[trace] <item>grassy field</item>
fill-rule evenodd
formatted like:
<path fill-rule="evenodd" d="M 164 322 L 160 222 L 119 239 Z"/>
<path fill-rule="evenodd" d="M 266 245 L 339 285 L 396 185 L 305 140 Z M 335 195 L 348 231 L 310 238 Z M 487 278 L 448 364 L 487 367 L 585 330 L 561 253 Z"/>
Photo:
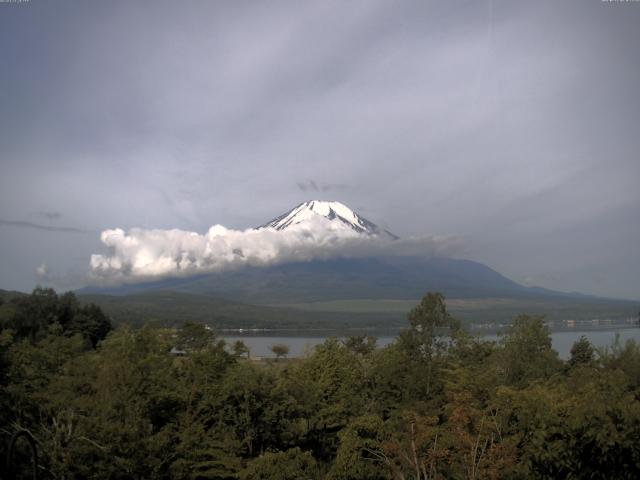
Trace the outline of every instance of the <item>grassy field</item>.
<path fill-rule="evenodd" d="M 168 326 L 179 326 L 186 321 L 203 322 L 220 328 L 295 329 L 320 329 L 354 327 L 392 327 L 405 325 L 405 316 L 399 313 L 382 311 L 361 313 L 340 311 L 330 312 L 287 308 L 283 306 L 270 307 L 262 305 L 251 305 L 198 295 L 175 292 L 158 291 L 126 296 L 94 295 L 79 295 L 79 300 L 83 303 L 94 303 L 100 306 L 117 324 L 126 323 L 137 325 L 154 322 Z"/>
<path fill-rule="evenodd" d="M 352 299 L 350 300 L 337 300 L 317 302 L 284 304 L 276 305 L 264 305 L 271 307 L 281 307 L 307 311 L 328 312 L 368 313 L 379 312 L 387 312 L 406 313 L 417 304 L 419 300 L 370 299 Z"/>

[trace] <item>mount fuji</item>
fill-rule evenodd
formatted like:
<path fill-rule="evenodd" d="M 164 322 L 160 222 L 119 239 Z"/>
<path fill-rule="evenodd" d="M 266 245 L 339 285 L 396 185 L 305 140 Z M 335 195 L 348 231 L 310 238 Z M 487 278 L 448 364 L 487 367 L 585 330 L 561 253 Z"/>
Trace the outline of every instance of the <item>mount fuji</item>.
<path fill-rule="evenodd" d="M 604 315 L 631 312 L 635 304 L 597 298 L 577 293 L 565 293 L 537 287 L 524 286 L 477 262 L 427 254 L 407 256 L 387 253 L 378 255 L 318 258 L 263 265 L 248 265 L 229 270 L 107 287 L 86 287 L 78 292 L 82 297 L 102 305 L 110 312 L 124 311 L 123 317 L 139 311 L 156 318 L 174 321 L 179 317 L 205 321 L 224 317 L 229 324 L 242 327 L 264 325 L 265 315 L 275 319 L 290 319 L 290 325 L 338 321 L 345 325 L 373 321 L 386 326 L 390 321 L 403 323 L 405 314 L 397 310 L 418 300 L 428 291 L 442 292 L 452 305 L 459 305 L 458 315 L 463 319 L 495 320 L 496 314 L 504 319 L 523 312 L 546 314 L 550 318 L 578 318 L 591 316 L 599 310 Z M 340 238 L 371 240 L 379 239 L 387 246 L 405 241 L 361 216 L 340 202 L 309 200 L 249 232 L 263 231 L 270 236 L 289 233 L 313 239 L 319 232 L 328 230 Z M 394 311 L 354 311 L 363 302 L 375 310 L 381 305 Z M 274 320 L 267 324 L 281 326 L 284 320 Z M 166 303 L 159 304 L 160 294 Z"/>
<path fill-rule="evenodd" d="M 292 226 L 304 224 L 319 216 L 331 221 L 336 227 L 340 228 L 350 229 L 358 233 L 373 236 L 381 236 L 393 239 L 400 238 L 386 230 L 380 228 L 372 222 L 359 215 L 342 203 L 334 201 L 327 201 L 311 200 L 300 204 L 289 211 L 258 227 L 256 229 L 271 228 L 280 231 L 284 231 Z"/>

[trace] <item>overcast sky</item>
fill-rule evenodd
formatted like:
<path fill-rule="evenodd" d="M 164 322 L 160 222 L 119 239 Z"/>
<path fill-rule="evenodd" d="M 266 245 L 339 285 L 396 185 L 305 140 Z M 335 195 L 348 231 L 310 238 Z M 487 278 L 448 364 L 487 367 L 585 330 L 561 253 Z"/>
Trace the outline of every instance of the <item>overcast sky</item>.
<path fill-rule="evenodd" d="M 307 199 L 338 200 L 398 235 L 452 235 L 464 238 L 462 257 L 480 261 L 521 283 L 640 300 L 640 2 L 564 1 L 535 2 L 427 1 L 238 1 L 32 1 L 0 4 L 0 288 L 30 290 L 37 283 L 36 269 L 63 285 L 72 285 L 88 271 L 91 253 L 104 253 L 99 232 L 109 228 L 181 228 L 203 233 L 214 223 L 243 229 L 261 224 Z"/>

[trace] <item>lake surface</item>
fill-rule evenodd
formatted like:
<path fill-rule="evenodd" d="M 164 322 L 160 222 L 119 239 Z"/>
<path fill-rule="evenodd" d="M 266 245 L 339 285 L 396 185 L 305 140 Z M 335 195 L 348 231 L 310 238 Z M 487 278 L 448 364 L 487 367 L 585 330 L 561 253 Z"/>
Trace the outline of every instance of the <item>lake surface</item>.
<path fill-rule="evenodd" d="M 277 335 L 249 333 L 245 334 L 236 334 L 222 336 L 229 344 L 237 340 L 241 340 L 250 348 L 252 356 L 272 358 L 276 356 L 271 352 L 270 347 L 276 344 L 284 344 L 290 347 L 289 357 L 295 357 L 302 356 L 313 351 L 315 346 L 324 342 L 326 338 L 333 336 L 343 338 L 339 335 L 319 334 Z M 624 345 L 625 340 L 633 339 L 640 342 L 640 328 L 620 328 L 622 329 L 561 331 L 551 332 L 553 347 L 559 354 L 561 358 L 568 358 L 572 344 L 583 335 L 593 344 L 598 347 L 606 347 L 612 345 L 617 334 Z M 377 337 L 377 346 L 382 347 L 388 345 L 396 339 L 396 335 L 386 334 L 378 335 L 372 333 L 370 334 Z M 488 340 L 498 340 L 498 334 L 485 334 L 479 336 Z"/>

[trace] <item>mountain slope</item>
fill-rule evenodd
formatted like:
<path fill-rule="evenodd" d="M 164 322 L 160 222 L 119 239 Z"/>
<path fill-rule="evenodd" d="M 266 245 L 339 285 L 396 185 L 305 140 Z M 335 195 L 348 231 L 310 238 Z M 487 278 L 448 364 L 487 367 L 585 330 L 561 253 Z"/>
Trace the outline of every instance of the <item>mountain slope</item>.
<path fill-rule="evenodd" d="M 482 296 L 507 296 L 514 292 L 521 293 L 522 287 L 480 264 L 463 260 L 441 259 L 429 259 L 409 257 L 372 258 L 317 260 L 259 268 L 255 267 L 200 278 L 174 286 L 176 290 L 201 294 L 214 294 L 237 301 L 276 304 L 360 298 L 418 299 L 427 291 L 440 291 L 449 297 L 464 298 Z"/>
<path fill-rule="evenodd" d="M 569 294 L 525 287 L 501 275 L 483 264 L 467 260 L 440 258 L 402 257 L 371 257 L 352 259 L 346 258 L 290 263 L 265 267 L 247 267 L 237 270 L 188 278 L 166 279 L 156 282 L 118 286 L 113 288 L 83 289 L 80 293 L 100 293 L 118 295 L 163 290 L 167 290 L 203 295 L 254 304 L 282 304 L 352 299 L 419 299 L 426 291 L 440 291 L 448 298 L 520 298 L 565 297 Z"/>

